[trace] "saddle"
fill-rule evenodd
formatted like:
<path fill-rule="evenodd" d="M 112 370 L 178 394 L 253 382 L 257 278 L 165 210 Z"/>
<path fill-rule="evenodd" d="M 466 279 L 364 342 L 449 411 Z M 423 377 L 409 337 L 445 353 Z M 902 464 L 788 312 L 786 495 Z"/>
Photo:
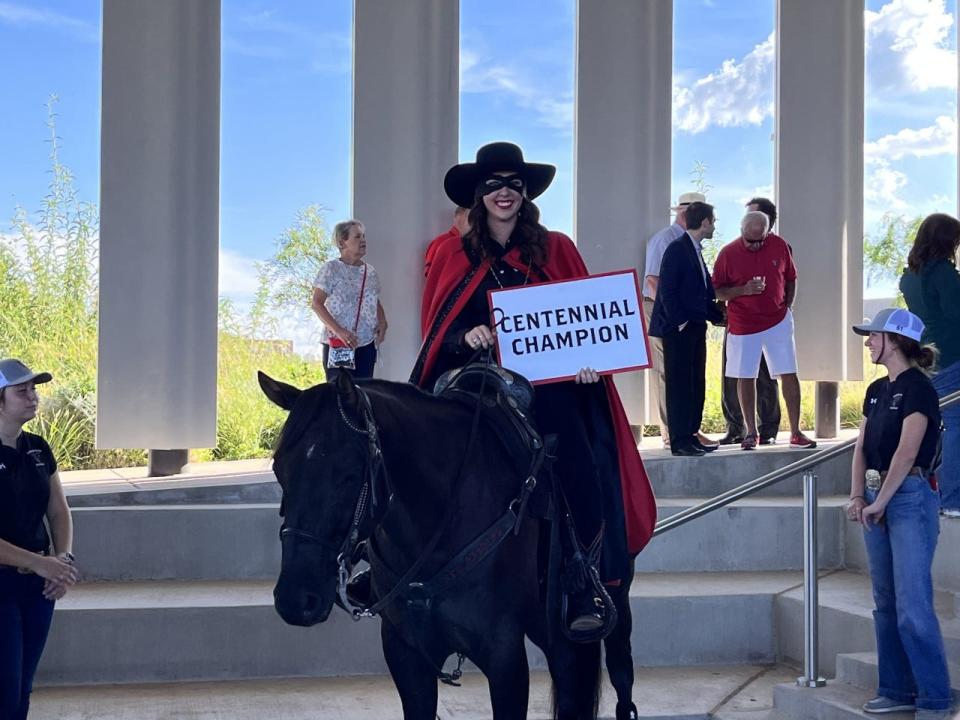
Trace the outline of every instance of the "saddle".
<path fill-rule="evenodd" d="M 480 402 L 483 422 L 496 436 L 519 473 L 524 473 L 533 463 L 535 457 L 547 448 L 546 458 L 553 458 L 554 436 L 542 438 L 534 426 L 531 417 L 535 395 L 533 386 L 521 375 L 496 365 L 481 363 L 473 363 L 449 371 L 440 376 L 434 387 L 434 395 L 464 403 L 472 409 Z"/>

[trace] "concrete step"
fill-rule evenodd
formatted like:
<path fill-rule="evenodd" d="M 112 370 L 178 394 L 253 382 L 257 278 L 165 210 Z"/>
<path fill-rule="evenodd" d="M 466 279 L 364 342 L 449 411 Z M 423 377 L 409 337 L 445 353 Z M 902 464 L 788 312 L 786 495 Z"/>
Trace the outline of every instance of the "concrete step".
<path fill-rule="evenodd" d="M 657 498 L 712 497 L 811 455 L 817 451 L 792 449 L 787 445 L 764 446 L 752 452 L 741 451 L 738 447 L 722 447 L 706 456 L 697 458 L 673 457 L 668 450 L 644 451 L 641 456 Z M 824 495 L 849 495 L 850 454 L 848 453 L 817 467 L 819 492 Z M 802 496 L 802 479 L 799 475 L 761 491 L 757 497 Z"/>
<path fill-rule="evenodd" d="M 825 677 L 835 677 L 837 672 L 836 661 L 839 654 L 876 652 L 873 618 L 874 606 L 869 577 L 849 571 L 836 571 L 821 578 L 819 588 L 819 649 L 820 673 Z M 803 586 L 786 591 L 776 598 L 775 611 L 779 659 L 802 665 L 803 649 Z M 960 619 L 957 614 L 956 596 L 951 592 L 937 591 L 935 600 L 949 662 L 960 663 Z"/>
<path fill-rule="evenodd" d="M 75 551 L 86 580 L 218 580 L 275 579 L 280 566 L 278 506 L 273 504 L 215 504 L 100 507 L 74 509 Z M 802 506 L 797 498 L 748 498 L 655 539 L 637 559 L 636 570 L 646 572 L 706 572 L 729 571 L 754 572 L 802 569 Z M 819 513 L 819 567 L 836 568 L 842 564 L 842 544 L 845 530 L 840 498 L 822 498 Z M 661 499 L 660 516 L 665 517 L 698 502 L 694 499 Z"/>
<path fill-rule="evenodd" d="M 266 716 L 292 720 L 326 718 L 341 720 L 398 719 L 402 716 L 397 693 L 389 676 L 363 677 L 312 679 L 249 680 L 241 682 L 223 682 L 38 688 L 32 697 L 31 718 L 66 720 L 131 720 L 163 720 L 188 717 L 197 720 L 258 720 Z M 794 672 L 782 667 L 738 665 L 694 668 L 642 668 L 635 672 L 634 698 L 642 718 L 652 720 L 704 720 L 708 718 L 764 720 L 772 708 L 772 683 Z M 467 672 L 459 689 L 441 685 L 438 717 L 442 720 L 479 720 L 491 717 L 487 685 L 482 675 Z M 544 671 L 531 672 L 530 720 L 544 720 L 551 717 L 549 679 Z M 606 682 L 598 716 L 604 720 L 614 718 L 616 695 Z"/>
<path fill-rule="evenodd" d="M 803 502 L 797 498 L 775 497 L 751 497 L 716 511 L 653 539 L 636 560 L 636 570 L 646 572 L 701 572 L 803 570 Z M 818 521 L 818 555 L 820 569 L 838 568 L 842 565 L 845 518 L 841 508 L 847 497 L 834 497 L 819 498 Z M 693 498 L 658 498 L 659 519 L 663 519 L 700 502 Z"/>
<path fill-rule="evenodd" d="M 327 623 L 310 629 L 289 627 L 275 614 L 270 581 L 154 582 L 99 583 L 77 586 L 57 607 L 52 630 L 37 678 L 45 684 L 117 683 L 305 676 L 320 677 L 386 673 L 379 642 L 379 621 L 354 622 L 336 609 Z M 641 666 L 687 666 L 717 664 L 768 664 L 775 661 L 774 598 L 800 583 L 797 573 L 638 574 L 630 595 L 635 620 L 632 637 L 635 660 Z M 531 666 L 543 668 L 543 658 L 532 651 Z"/>
<path fill-rule="evenodd" d="M 878 666 L 877 655 L 874 651 L 870 653 L 855 653 L 841 654 L 837 656 L 837 681 L 869 691 L 875 691 L 878 685 Z M 960 666 L 952 662 L 949 666 L 949 673 L 953 693 L 956 698 L 960 698 Z"/>
<path fill-rule="evenodd" d="M 238 463 L 215 463 L 216 474 L 204 474 L 202 468 L 197 473 L 161 478 L 132 477 L 124 479 L 117 474 L 127 471 L 83 471 L 64 474 L 64 487 L 72 508 L 142 505 L 242 503 L 279 503 L 280 489 L 270 468 L 269 460 Z M 733 447 L 725 447 L 703 458 L 674 458 L 668 451 L 644 449 L 641 454 L 657 498 L 711 497 L 810 455 L 813 451 L 791 449 L 782 443 L 747 453 Z M 828 495 L 848 493 L 850 457 L 846 455 L 818 467 L 821 494 Z M 777 497 L 799 496 L 803 493 L 799 476 L 761 491 L 758 496 Z"/>
<path fill-rule="evenodd" d="M 933 579 L 935 587 L 960 594 L 960 554 L 955 551 L 960 545 L 960 519 L 940 517 L 940 534 L 933 565 Z M 844 542 L 845 548 L 844 563 L 846 568 L 861 572 L 868 573 L 868 565 L 862 527 L 853 522 L 847 522 L 844 529 L 845 538 Z"/>
<path fill-rule="evenodd" d="M 776 686 L 774 690 L 774 717 L 783 720 L 849 720 L 874 718 L 878 716 L 866 714 L 861 708 L 862 704 L 874 696 L 874 692 L 842 683 L 832 682 L 821 688 L 802 688 L 793 683 L 786 683 Z M 914 712 L 882 715 L 890 720 L 913 720 Z"/>

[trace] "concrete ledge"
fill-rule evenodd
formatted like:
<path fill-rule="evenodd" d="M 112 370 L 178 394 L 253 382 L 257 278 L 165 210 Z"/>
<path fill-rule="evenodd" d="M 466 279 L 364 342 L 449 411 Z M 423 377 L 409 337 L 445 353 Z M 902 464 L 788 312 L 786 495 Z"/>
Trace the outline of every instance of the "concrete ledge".
<path fill-rule="evenodd" d="M 98 583 L 78 587 L 58 605 L 49 641 L 37 676 L 41 684 L 119 683 L 269 677 L 322 677 L 386 673 L 379 642 L 379 621 L 354 622 L 338 610 L 321 626 L 308 629 L 285 626 L 272 607 L 272 582 L 249 581 L 245 582 L 184 582 Z M 799 582 L 796 573 L 639 575 L 630 595 L 635 620 L 632 639 L 635 660 L 639 666 L 661 666 L 771 663 L 776 653 L 773 625 L 774 597 Z M 531 666 L 543 668 L 542 658 L 531 652 Z"/>
<path fill-rule="evenodd" d="M 876 652 L 873 618 L 874 605 L 868 577 L 849 572 L 839 571 L 822 577 L 820 582 L 819 645 L 820 673 L 825 677 L 834 677 L 836 673 L 836 661 L 839 654 Z M 803 592 L 801 586 L 777 596 L 775 604 L 776 632 L 778 640 L 778 657 L 785 661 L 803 665 Z M 956 615 L 955 598 L 952 593 L 938 592 L 935 599 L 944 639 L 948 661 L 955 663 L 960 659 L 960 622 Z"/>
<path fill-rule="evenodd" d="M 274 579 L 280 568 L 279 525 L 277 504 L 221 504 L 199 505 L 176 504 L 149 506 L 86 507 L 74 509 L 75 550 L 86 580 L 185 580 Z M 708 572 L 729 571 L 756 572 L 802 569 L 802 501 L 791 498 L 752 498 L 734 504 L 654 539 L 636 560 L 636 570 L 643 572 Z M 819 561 L 822 569 L 842 566 L 844 532 L 840 498 L 823 498 L 819 511 Z M 661 517 L 669 515 L 695 503 L 696 499 L 667 499 L 660 502 Z"/>
<path fill-rule="evenodd" d="M 789 683 L 776 686 L 774 690 L 774 717 L 786 719 L 821 720 L 852 720 L 876 717 L 864 713 L 861 709 L 862 704 L 874 696 L 872 692 L 841 683 L 833 683 L 821 688 L 802 688 Z M 914 712 L 889 714 L 882 716 L 891 720 L 913 720 Z"/>

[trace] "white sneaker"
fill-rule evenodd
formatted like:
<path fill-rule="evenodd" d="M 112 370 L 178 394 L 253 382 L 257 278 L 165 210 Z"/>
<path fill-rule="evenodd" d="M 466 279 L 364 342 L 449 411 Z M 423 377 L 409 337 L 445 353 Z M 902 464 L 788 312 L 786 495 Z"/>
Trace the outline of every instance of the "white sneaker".
<path fill-rule="evenodd" d="M 870 700 L 863 704 L 862 708 L 865 712 L 873 714 L 884 714 L 888 713 L 912 711 L 916 709 L 915 704 L 913 703 L 897 701 L 883 696 L 879 696 Z"/>
<path fill-rule="evenodd" d="M 950 509 L 941 509 L 941 516 L 949 518 L 960 518 L 960 509 L 948 508 Z"/>

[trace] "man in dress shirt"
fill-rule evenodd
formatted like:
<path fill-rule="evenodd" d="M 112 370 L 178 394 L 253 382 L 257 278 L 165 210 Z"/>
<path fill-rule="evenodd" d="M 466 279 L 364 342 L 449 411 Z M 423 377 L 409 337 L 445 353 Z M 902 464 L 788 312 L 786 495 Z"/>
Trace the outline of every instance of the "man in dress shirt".
<path fill-rule="evenodd" d="M 664 253 L 672 242 L 683 235 L 686 225 L 686 208 L 693 202 L 705 202 L 705 196 L 698 192 L 688 192 L 680 195 L 676 206 L 671 209 L 676 213 L 674 223 L 653 235 L 647 243 L 643 287 L 643 306 L 646 323 L 649 329 L 659 284 L 660 268 Z M 661 437 L 665 447 L 669 448 L 668 417 L 665 387 L 662 339 L 650 336 L 652 371 L 654 378 L 654 390 L 657 400 L 660 422 Z M 698 432 L 699 442 L 709 445 L 711 441 Z"/>
<path fill-rule="evenodd" d="M 720 323 L 723 319 L 702 254 L 702 240 L 713 238 L 715 222 L 714 209 L 708 203 L 694 202 L 686 207 L 686 232 L 666 249 L 660 269 L 656 298 L 650 325 L 650 335 L 662 338 L 663 344 L 668 424 L 671 451 L 674 455 L 698 456 L 717 448 L 699 443 L 697 435 L 702 419 L 705 393 L 706 339 L 707 322 Z"/>

